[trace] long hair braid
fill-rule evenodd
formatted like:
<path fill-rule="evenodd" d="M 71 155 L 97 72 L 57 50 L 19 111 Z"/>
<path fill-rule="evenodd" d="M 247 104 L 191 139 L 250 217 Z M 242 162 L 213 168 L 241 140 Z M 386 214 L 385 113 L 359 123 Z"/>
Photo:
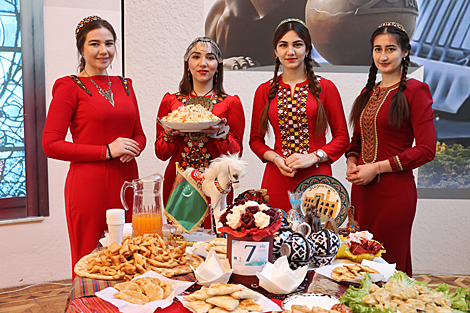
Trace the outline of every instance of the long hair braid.
<path fill-rule="evenodd" d="M 350 114 L 349 121 L 350 126 L 354 126 L 356 122 L 360 117 L 363 110 L 367 104 L 370 98 L 370 94 L 373 90 L 375 86 L 378 69 L 373 60 L 369 70 L 368 79 L 365 88 L 365 92 L 360 94 L 355 100 Z"/>
<path fill-rule="evenodd" d="M 328 125 L 328 121 L 324 107 L 320 101 L 319 98 L 321 90 L 321 87 L 317 78 L 313 70 L 313 63 L 311 57 L 311 50 L 307 55 L 305 59 L 305 65 L 307 76 L 309 83 L 309 92 L 314 96 L 317 101 L 317 113 L 315 134 L 319 135 L 325 132 Z"/>
<path fill-rule="evenodd" d="M 264 107 L 260 117 L 259 128 L 260 133 L 264 136 L 268 130 L 269 110 L 269 105 L 271 100 L 275 98 L 279 87 L 279 83 L 278 72 L 281 64 L 279 59 L 276 57 L 275 63 L 274 74 L 272 80 L 270 89 L 268 93 L 267 101 Z"/>
<path fill-rule="evenodd" d="M 398 128 L 402 126 L 405 121 L 409 119 L 410 115 L 409 106 L 407 99 L 404 93 L 406 87 L 406 78 L 410 60 L 409 53 L 402 61 L 402 73 L 398 92 L 393 96 L 388 114 L 388 120 L 389 124 L 393 126 Z"/>

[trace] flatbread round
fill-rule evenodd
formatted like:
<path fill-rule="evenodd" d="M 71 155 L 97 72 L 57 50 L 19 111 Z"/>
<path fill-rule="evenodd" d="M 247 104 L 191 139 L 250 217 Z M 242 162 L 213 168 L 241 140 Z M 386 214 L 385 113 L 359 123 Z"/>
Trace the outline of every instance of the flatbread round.
<path fill-rule="evenodd" d="M 94 252 L 93 253 L 86 255 L 79 260 L 76 264 L 74 268 L 74 272 L 79 276 L 98 280 L 115 280 L 119 279 L 117 277 L 104 275 L 97 273 L 88 273 L 87 269 L 90 261 L 104 254 L 104 250 L 100 251 Z"/>
<path fill-rule="evenodd" d="M 193 254 L 187 254 L 186 257 L 187 262 L 183 265 L 179 265 L 175 267 L 171 268 L 153 268 L 154 271 L 164 276 L 169 278 L 178 275 L 182 275 L 192 273 L 193 271 L 190 265 L 196 268 L 205 260 L 203 258 L 197 255 Z M 90 261 L 104 254 L 104 250 L 100 251 L 94 252 L 83 257 L 77 263 L 74 268 L 74 272 L 79 276 L 99 280 L 117 280 L 121 278 L 118 275 L 112 276 L 103 275 L 99 273 L 88 273 L 87 269 Z"/>

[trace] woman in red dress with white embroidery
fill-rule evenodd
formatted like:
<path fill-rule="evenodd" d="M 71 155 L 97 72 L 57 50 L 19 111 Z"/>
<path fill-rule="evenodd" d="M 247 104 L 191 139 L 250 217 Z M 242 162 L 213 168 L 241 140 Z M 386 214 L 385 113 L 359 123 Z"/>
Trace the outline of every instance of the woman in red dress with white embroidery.
<path fill-rule="evenodd" d="M 347 178 L 352 184 L 352 204 L 356 209 L 356 217 L 362 230 L 369 230 L 377 241 L 383 242 L 387 253 L 382 257 L 390 263 L 396 263 L 396 268 L 412 276 L 411 251 L 410 246 L 412 226 L 416 210 L 417 194 L 412 170 L 432 160 L 435 156 L 436 138 L 433 120 L 432 98 L 427 84 L 406 77 L 410 58 L 409 53 L 411 49 L 408 35 L 399 23 L 388 22 L 380 25 L 371 38 L 373 61 L 365 89 L 355 100 L 349 120 L 354 126 L 354 133 L 347 154 Z M 382 74 L 382 81 L 376 84 L 376 76 L 378 69 Z"/>
<path fill-rule="evenodd" d="M 291 208 L 287 191 L 293 191 L 302 180 L 312 175 L 319 174 L 332 175 L 331 164 L 345 152 L 349 142 L 349 137 L 340 95 L 335 85 L 329 80 L 315 75 L 313 71 L 312 46 L 309 32 L 303 21 L 296 19 L 288 19 L 281 22 L 274 33 L 273 49 L 276 56 L 274 76 L 272 80 L 259 85 L 254 98 L 250 140 L 250 148 L 263 162 L 267 162 L 261 187 L 267 189 L 269 194 L 269 203 L 274 207 L 289 211 Z M 268 123 L 272 126 L 275 138 L 274 149 L 265 144 Z M 332 139 L 328 144 L 325 135 L 328 125 L 331 131 Z M 284 71 L 278 77 L 278 71 L 281 64 Z"/>
<path fill-rule="evenodd" d="M 219 47 L 212 39 L 205 37 L 198 37 L 189 45 L 184 56 L 184 74 L 179 86 L 179 92 L 173 94 L 167 93 L 162 100 L 158 112 L 157 120 L 162 118 L 181 106 L 196 103 L 202 104 L 215 115 L 223 119 L 223 122 L 212 128 L 201 132 L 180 132 L 157 124 L 157 136 L 155 144 L 155 152 L 157 157 L 163 161 L 170 159 L 164 174 L 163 198 L 165 205 L 169 197 L 176 174 L 176 161 L 184 169 L 191 167 L 203 172 L 210 165 L 210 161 L 224 154 L 242 153 L 245 122 L 243 107 L 238 96 L 231 96 L 226 94 L 223 87 L 223 68 L 222 57 Z M 210 227 L 210 222 L 208 218 L 205 223 L 206 228 Z"/>
<path fill-rule="evenodd" d="M 106 209 L 121 208 L 120 190 L 124 182 L 138 178 L 138 169 L 135 159 L 146 146 L 146 138 L 141 125 L 138 107 L 131 80 L 116 76 L 107 76 L 107 68 L 112 62 L 116 52 L 115 45 L 116 35 L 112 26 L 106 21 L 97 16 L 89 16 L 81 21 L 76 28 L 76 44 L 81 56 L 79 74 L 60 78 L 55 82 L 52 93 L 53 97 L 49 109 L 43 135 L 43 149 L 47 157 L 71 162 L 65 185 L 65 201 L 67 222 L 72 258 L 72 270 L 81 257 L 92 252 L 106 229 Z M 132 210 L 126 211 L 126 222 L 131 222 Z M 69 127 L 72 137 L 72 143 L 65 140 Z M 132 198 L 127 199 L 131 204 Z"/>

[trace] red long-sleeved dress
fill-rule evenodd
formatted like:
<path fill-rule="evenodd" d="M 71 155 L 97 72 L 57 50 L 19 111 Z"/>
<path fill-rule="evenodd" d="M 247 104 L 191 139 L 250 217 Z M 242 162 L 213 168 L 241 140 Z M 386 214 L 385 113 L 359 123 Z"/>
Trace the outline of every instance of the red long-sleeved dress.
<path fill-rule="evenodd" d="M 410 120 L 400 128 L 390 126 L 387 119 L 389 109 L 393 95 L 398 91 L 398 84 L 383 88 L 376 86 L 373 92 L 378 95 L 376 100 L 370 100 L 356 123 L 352 139 L 346 155 L 358 158 L 358 165 L 376 162 L 389 159 L 393 173 L 380 174 L 380 183 L 377 177 L 366 186 L 352 185 L 351 203 L 356 207 L 355 213 L 361 229 L 370 231 L 376 240 L 383 242 L 387 252 L 382 257 L 390 263 L 397 263 L 397 270 L 406 271 L 408 275 L 412 276 L 411 251 L 410 246 L 412 226 L 416 210 L 417 194 L 414 177 L 412 170 L 432 160 L 435 156 L 436 138 L 433 120 L 432 98 L 428 85 L 413 79 L 409 79 L 404 93 L 408 101 L 410 110 Z M 412 146 L 415 139 L 416 145 Z"/>
<path fill-rule="evenodd" d="M 130 79 L 122 79 L 116 76 L 110 77 L 115 104 L 114 106 L 100 94 L 88 77 L 71 76 L 58 79 L 53 86 L 53 98 L 50 105 L 43 134 L 43 149 L 47 157 L 70 162 L 70 166 L 65 183 L 65 198 L 66 214 L 72 258 L 72 270 L 79 259 L 93 250 L 106 229 L 106 210 L 112 208 L 122 208 L 120 197 L 120 190 L 124 182 L 138 178 L 138 169 L 135 159 L 124 164 L 117 158 L 106 160 L 107 145 L 119 137 L 131 138 L 139 143 L 141 150 L 145 148 L 146 138 L 141 125 L 137 102 Z M 108 82 L 107 76 L 93 76 L 93 80 L 103 89 L 107 90 Z M 131 222 L 132 212 L 130 209 L 126 214 L 126 222 Z M 69 127 L 73 142 L 65 141 Z M 128 205 L 132 208 L 132 192 L 127 198 Z"/>
<path fill-rule="evenodd" d="M 335 85 L 331 81 L 324 78 L 318 77 L 321 88 L 319 99 L 325 109 L 332 137 L 331 141 L 327 143 L 326 137 L 324 133 L 315 137 L 315 131 L 317 112 L 317 102 L 313 95 L 308 92 L 308 80 L 296 85 L 293 97 L 291 93 L 290 86 L 282 81 L 283 77 L 279 76 L 279 89 L 276 97 L 271 100 L 268 115 L 275 137 L 274 150 L 265 144 L 265 137 L 259 131 L 259 122 L 262 111 L 266 103 L 270 85 L 270 81 L 264 83 L 259 86 L 255 94 L 253 106 L 250 141 L 250 149 L 264 162 L 263 156 L 266 151 L 273 150 L 279 155 L 286 158 L 294 153 L 308 154 L 320 149 L 330 157 L 332 161 L 320 163 L 318 168 L 314 166 L 298 170 L 294 177 L 283 176 L 275 164 L 267 161 L 261 187 L 267 189 L 269 194 L 269 203 L 274 207 L 289 211 L 291 208 L 287 191 L 293 191 L 302 180 L 312 175 L 319 174 L 332 175 L 331 164 L 335 161 L 346 151 L 349 141 L 349 137 L 343 108 L 340 95 Z"/>
<path fill-rule="evenodd" d="M 176 176 L 176 170 L 175 163 L 179 162 L 180 166 L 184 169 L 191 167 L 195 168 L 203 172 L 205 168 L 209 167 L 210 161 L 224 154 L 231 153 L 229 154 L 237 153 L 241 156 L 243 148 L 243 139 L 245 124 L 245 120 L 243 108 L 240 100 L 238 96 L 232 96 L 228 95 L 220 97 L 214 94 L 207 97 L 212 99 L 212 107 L 211 112 L 218 117 L 225 118 L 230 129 L 228 134 L 222 138 L 216 139 L 209 137 L 203 133 L 182 133 L 176 136 L 168 136 L 161 125 L 157 124 L 157 135 L 155 145 L 155 152 L 157 157 L 163 161 L 170 159 L 165 171 L 163 189 L 163 197 L 165 205 L 170 194 L 173 183 Z M 173 94 L 167 93 L 162 100 L 158 113 L 158 118 L 160 119 L 185 104 L 190 97 L 179 93 Z M 207 218 L 205 225 L 207 227 L 211 224 Z M 233 192 L 230 192 L 228 201 L 229 201 Z"/>

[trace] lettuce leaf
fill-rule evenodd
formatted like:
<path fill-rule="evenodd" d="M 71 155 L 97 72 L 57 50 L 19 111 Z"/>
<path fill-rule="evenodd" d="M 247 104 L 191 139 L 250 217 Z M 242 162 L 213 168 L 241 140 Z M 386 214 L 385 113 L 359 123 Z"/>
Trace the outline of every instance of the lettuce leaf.
<path fill-rule="evenodd" d="M 349 286 L 348 290 L 340 297 L 340 301 L 345 304 L 349 306 L 354 313 L 376 313 L 391 312 L 393 311 L 387 310 L 384 311 L 375 307 L 362 302 L 362 298 L 369 293 L 369 287 L 373 284 L 370 277 L 369 273 L 366 274 L 359 284 L 361 285 L 357 288 L 353 286 Z"/>
<path fill-rule="evenodd" d="M 416 281 L 412 279 L 405 273 L 401 271 L 397 271 L 388 279 L 391 280 L 398 282 L 396 283 L 401 283 L 410 288 L 411 288 L 415 285 L 419 285 L 426 286 L 428 285 L 425 283 Z"/>

